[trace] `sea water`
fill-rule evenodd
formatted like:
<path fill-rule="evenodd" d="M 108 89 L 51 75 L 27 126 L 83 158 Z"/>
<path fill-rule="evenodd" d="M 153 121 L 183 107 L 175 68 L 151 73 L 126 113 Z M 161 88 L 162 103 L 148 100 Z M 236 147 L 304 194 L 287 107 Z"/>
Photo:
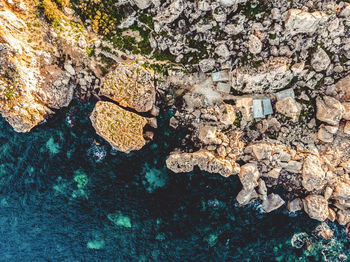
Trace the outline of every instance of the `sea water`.
<path fill-rule="evenodd" d="M 113 149 L 96 134 L 89 121 L 89 115 L 93 108 L 93 103 L 82 104 L 75 100 L 70 107 L 61 111 L 46 123 L 35 128 L 28 134 L 15 133 L 3 118 L 0 123 L 0 261 L 204 261 L 346 261 L 350 258 L 349 243 L 344 229 L 334 224 L 329 224 L 335 232 L 335 237 L 327 241 L 318 237 L 314 230 L 319 222 L 309 219 L 304 213 L 289 214 L 285 206 L 269 214 L 263 213 L 259 201 L 241 208 L 234 199 L 241 188 L 237 176 L 227 178 L 197 170 L 187 174 L 175 174 L 165 168 L 166 156 L 180 143 L 182 134 L 167 127 L 172 111 L 161 112 L 154 141 L 139 151 L 126 155 Z"/>

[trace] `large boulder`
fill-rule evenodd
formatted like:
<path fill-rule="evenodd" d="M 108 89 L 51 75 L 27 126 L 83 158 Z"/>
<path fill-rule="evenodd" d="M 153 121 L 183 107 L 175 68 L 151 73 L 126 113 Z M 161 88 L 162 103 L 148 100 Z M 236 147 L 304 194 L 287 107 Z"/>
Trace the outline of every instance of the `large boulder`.
<path fill-rule="evenodd" d="M 90 120 L 98 135 L 99 135 L 108 141 L 112 147 L 120 151 L 127 153 L 134 150 L 140 150 L 146 143 L 146 142 L 143 136 L 143 129 L 147 122 L 146 118 L 132 112 L 125 110 L 114 103 L 99 101 L 96 105 L 90 116 Z"/>
<path fill-rule="evenodd" d="M 235 90 L 241 91 L 247 93 L 259 93 L 262 89 L 265 92 L 273 92 L 281 88 L 281 86 L 285 86 L 289 84 L 293 77 L 300 75 L 302 72 L 303 66 L 298 70 L 293 66 L 290 65 L 290 60 L 281 56 L 276 58 L 271 58 L 268 62 L 263 64 L 257 68 L 249 66 L 238 67 L 232 71 L 232 85 Z"/>
<path fill-rule="evenodd" d="M 338 208 L 343 209 L 350 208 L 350 184 L 343 182 L 341 182 L 337 184 L 333 192 L 332 197 L 335 201 L 335 204 Z"/>
<path fill-rule="evenodd" d="M 320 221 L 324 221 L 328 218 L 329 214 L 328 206 L 328 202 L 323 196 L 317 195 L 309 195 L 303 200 L 304 208 L 305 212 L 309 215 L 310 218 L 315 219 Z"/>
<path fill-rule="evenodd" d="M 107 97 L 120 104 L 120 106 L 132 108 L 139 112 L 146 112 L 151 110 L 154 105 L 156 97 L 154 81 L 154 73 L 152 70 L 148 69 L 137 63 L 133 63 L 129 64 L 119 63 L 117 67 L 114 70 L 107 74 L 99 91 L 99 95 Z"/>
<path fill-rule="evenodd" d="M 264 211 L 268 213 L 281 207 L 285 202 L 279 195 L 272 193 L 271 193 L 263 200 L 262 207 Z"/>
<path fill-rule="evenodd" d="M 235 164 L 221 157 L 217 157 L 212 153 L 206 150 L 202 150 L 197 152 L 191 153 L 179 153 L 175 152 L 171 154 L 166 161 L 167 167 L 172 171 L 176 173 L 189 172 L 193 171 L 194 167 L 197 166 L 202 170 L 212 173 L 217 173 L 223 176 L 227 177 L 233 174 L 235 169 Z"/>
<path fill-rule="evenodd" d="M 336 88 L 338 92 L 341 96 L 341 100 L 344 101 L 350 101 L 350 74 L 345 77 L 337 82 L 336 84 Z"/>
<path fill-rule="evenodd" d="M 240 167 L 240 169 L 239 178 L 241 182 L 244 189 L 251 190 L 255 188 L 258 184 L 258 180 L 260 176 L 260 174 L 256 164 L 254 163 L 248 163 Z"/>
<path fill-rule="evenodd" d="M 306 12 L 302 10 L 298 9 L 290 9 L 288 12 L 285 22 L 285 26 L 286 30 L 289 34 L 293 35 L 301 33 L 306 33 L 310 34 L 315 33 L 318 27 L 321 22 L 327 19 L 327 15 L 325 13 L 317 11 L 312 13 Z"/>
<path fill-rule="evenodd" d="M 300 115 L 301 107 L 296 101 L 294 98 L 290 97 L 287 97 L 277 101 L 276 106 L 276 111 L 281 114 L 286 116 L 292 119 L 292 121 L 296 121 Z"/>
<path fill-rule="evenodd" d="M 339 101 L 332 97 L 326 96 L 324 96 L 323 99 L 319 98 L 316 99 L 317 112 L 316 115 L 317 119 L 321 121 L 325 122 L 331 125 L 338 125 L 345 111 L 343 106 Z"/>
<path fill-rule="evenodd" d="M 325 173 L 321 166 L 321 161 L 318 157 L 313 155 L 308 155 L 304 161 L 302 172 L 302 184 L 305 189 L 309 191 L 318 190 L 323 188 L 326 182 L 325 179 Z"/>

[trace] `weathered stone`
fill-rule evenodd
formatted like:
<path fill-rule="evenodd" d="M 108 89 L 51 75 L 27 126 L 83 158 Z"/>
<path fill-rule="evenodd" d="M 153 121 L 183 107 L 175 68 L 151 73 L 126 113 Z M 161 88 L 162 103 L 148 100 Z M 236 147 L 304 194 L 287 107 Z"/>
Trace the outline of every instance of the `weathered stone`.
<path fill-rule="evenodd" d="M 217 135 L 219 132 L 215 126 L 204 126 L 200 128 L 198 136 L 199 140 L 205 144 L 221 144 L 222 142 L 222 140 L 217 137 Z"/>
<path fill-rule="evenodd" d="M 331 143 L 334 139 L 334 135 L 332 133 L 328 132 L 326 128 L 324 126 L 320 126 L 317 136 L 318 139 L 323 142 L 327 143 Z"/>
<path fill-rule="evenodd" d="M 235 170 L 235 166 L 229 161 L 225 159 L 220 157 L 216 157 L 213 153 L 206 151 L 202 150 L 197 152 L 191 153 L 171 153 L 166 162 L 167 167 L 172 171 L 176 173 L 187 172 L 193 171 L 194 167 L 197 166 L 202 170 L 212 173 L 217 173 L 223 176 L 227 177 L 233 174 Z"/>
<path fill-rule="evenodd" d="M 350 185 L 347 183 L 342 182 L 338 183 L 333 192 L 332 197 L 336 202 L 336 206 L 341 209 L 350 208 Z"/>
<path fill-rule="evenodd" d="M 296 100 L 290 97 L 287 97 L 277 101 L 276 106 L 276 110 L 277 112 L 286 116 L 292 119 L 292 121 L 296 121 L 298 118 L 300 114 L 301 107 L 300 106 L 296 101 Z"/>
<path fill-rule="evenodd" d="M 350 120 L 350 102 L 346 102 L 341 104 L 343 105 L 344 109 L 343 119 L 348 120 Z M 350 89 L 350 86 L 349 87 Z"/>
<path fill-rule="evenodd" d="M 253 190 L 258 184 L 257 182 L 260 176 L 260 174 L 257 168 L 256 164 L 252 163 L 248 163 L 240 167 L 240 169 L 239 178 L 241 182 L 244 189 Z"/>
<path fill-rule="evenodd" d="M 128 64 L 119 63 L 116 69 L 107 74 L 101 87 L 99 93 L 101 96 L 105 96 L 115 101 L 124 107 L 129 107 L 134 109 L 139 112 L 146 112 L 151 110 L 155 103 L 155 97 L 154 74 L 152 70 L 144 68 L 144 67 L 136 63 Z"/>
<path fill-rule="evenodd" d="M 253 54 L 257 54 L 261 52 L 262 50 L 262 43 L 258 37 L 252 34 L 251 34 L 249 38 L 248 44 L 249 48 L 249 51 Z"/>
<path fill-rule="evenodd" d="M 208 72 L 214 69 L 215 65 L 215 60 L 213 59 L 204 59 L 200 61 L 199 64 L 200 69 L 204 72 Z"/>
<path fill-rule="evenodd" d="M 318 48 L 316 52 L 313 55 L 311 60 L 311 64 L 315 71 L 318 72 L 323 71 L 327 69 L 331 62 L 329 57 L 325 51 L 321 48 Z"/>
<path fill-rule="evenodd" d="M 116 149 L 123 152 L 128 153 L 131 151 L 140 149 L 144 146 L 146 142 L 143 136 L 143 129 L 147 122 L 146 118 L 125 110 L 118 106 L 110 102 L 106 102 L 98 101 L 90 117 L 93 126 L 98 134 L 105 139 Z"/>
<path fill-rule="evenodd" d="M 317 195 L 309 195 L 303 200 L 304 208 L 305 212 L 309 215 L 310 218 L 315 219 L 320 221 L 324 221 L 328 218 L 329 214 L 328 208 L 328 204 L 327 200 L 325 200 L 323 196 Z"/>
<path fill-rule="evenodd" d="M 243 188 L 238 194 L 236 198 L 237 202 L 241 205 L 246 205 L 248 204 L 254 200 L 258 198 L 258 194 L 257 193 L 254 189 L 250 190 L 251 189 L 245 189 Z"/>
<path fill-rule="evenodd" d="M 305 189 L 309 191 L 317 190 L 322 189 L 326 182 L 325 179 L 325 173 L 322 168 L 321 166 L 321 162 L 319 158 L 313 155 L 308 155 L 304 161 L 302 173 L 302 184 Z"/>
<path fill-rule="evenodd" d="M 341 103 L 337 100 L 332 97 L 326 96 L 324 96 L 323 99 L 319 98 L 316 99 L 317 112 L 316 115 L 317 119 L 321 121 L 325 122 L 331 125 L 338 125 L 344 113 L 344 109 Z"/>
<path fill-rule="evenodd" d="M 301 173 L 302 165 L 302 163 L 297 161 L 292 160 L 290 161 L 289 161 L 286 167 L 284 167 L 285 170 L 292 173 L 297 173 L 295 174 Z"/>
<path fill-rule="evenodd" d="M 301 199 L 299 198 L 295 198 L 297 199 L 294 199 L 288 202 L 288 210 L 291 212 L 295 212 L 299 211 L 303 209 L 303 203 Z"/>
<path fill-rule="evenodd" d="M 132 0 L 136 5 L 137 7 L 141 9 L 145 9 L 149 7 L 151 4 L 152 3 L 151 0 Z"/>
<path fill-rule="evenodd" d="M 337 91 L 341 94 L 341 100 L 344 101 L 350 101 L 350 74 L 340 80 L 336 83 L 336 87 Z"/>
<path fill-rule="evenodd" d="M 337 213 L 336 219 L 339 224 L 342 225 L 348 225 L 346 224 L 350 223 L 350 210 L 339 210 Z"/>
<path fill-rule="evenodd" d="M 275 58 L 270 58 L 268 62 L 263 64 L 257 68 L 254 68 L 247 66 L 240 67 L 233 70 L 232 85 L 236 90 L 241 91 L 246 93 L 250 93 L 261 92 L 262 89 L 266 92 L 272 92 L 276 90 L 281 88 L 281 86 L 285 86 L 296 76 L 300 74 L 292 71 L 289 64 L 290 62 L 287 58 L 281 57 Z"/>
<path fill-rule="evenodd" d="M 283 169 L 281 168 L 274 168 L 268 172 L 267 175 L 269 177 L 276 179 L 278 179 L 281 171 Z"/>
<path fill-rule="evenodd" d="M 318 11 L 311 13 L 306 12 L 298 9 L 293 9 L 289 10 L 285 21 L 285 25 L 286 29 L 290 34 L 294 35 L 300 33 L 310 33 L 310 34 L 314 33 L 317 29 L 320 23 L 327 18 L 327 15 L 323 13 Z"/>
<path fill-rule="evenodd" d="M 285 202 L 279 195 L 272 193 L 268 195 L 266 199 L 263 200 L 262 207 L 264 211 L 268 213 L 273 211 L 274 210 L 275 210 L 282 206 Z"/>

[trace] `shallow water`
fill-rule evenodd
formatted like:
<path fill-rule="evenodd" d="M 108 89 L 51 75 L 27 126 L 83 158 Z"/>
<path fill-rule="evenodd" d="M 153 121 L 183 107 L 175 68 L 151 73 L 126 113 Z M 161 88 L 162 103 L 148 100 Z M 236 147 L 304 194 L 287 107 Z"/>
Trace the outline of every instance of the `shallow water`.
<path fill-rule="evenodd" d="M 347 261 L 346 254 L 350 259 L 349 244 L 344 232 L 340 227 L 330 224 L 336 232 L 336 237 L 330 241 L 322 241 L 312 231 L 319 223 L 308 218 L 302 213 L 293 216 L 287 212 L 285 206 L 267 216 L 262 212 L 259 203 L 240 208 L 234 199 L 241 188 L 237 177 L 224 178 L 218 175 L 196 171 L 189 174 L 173 174 L 165 168 L 165 159 L 172 148 L 179 143 L 181 135 L 167 128 L 170 112 L 161 113 L 160 126 L 155 135 L 156 139 L 140 151 L 127 155 L 117 152 L 95 134 L 88 117 L 93 107 L 92 103 L 84 104 L 74 101 L 71 106 L 28 134 L 17 134 L 2 118 L 0 132 L 0 253 L 0 261 L 209 261 L 323 261 Z M 290 244 L 293 235 L 304 231 L 308 236 L 304 242 L 300 240 L 297 249 Z"/>

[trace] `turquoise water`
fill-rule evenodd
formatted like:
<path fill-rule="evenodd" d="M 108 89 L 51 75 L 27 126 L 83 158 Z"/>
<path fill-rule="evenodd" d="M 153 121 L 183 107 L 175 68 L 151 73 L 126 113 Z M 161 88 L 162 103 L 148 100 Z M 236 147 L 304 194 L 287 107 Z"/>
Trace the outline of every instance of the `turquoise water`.
<path fill-rule="evenodd" d="M 344 230 L 330 223 L 337 237 L 329 241 L 321 240 L 313 231 L 318 222 L 310 220 L 304 214 L 290 215 L 285 207 L 268 215 L 262 213 L 259 203 L 239 208 L 235 198 L 241 187 L 237 177 L 224 178 L 220 176 L 196 171 L 189 174 L 173 174 L 165 168 L 165 159 L 169 152 L 180 143 L 181 135 L 167 128 L 170 112 L 163 112 L 160 117 L 160 126 L 155 135 L 156 139 L 140 151 L 126 155 L 111 149 L 109 145 L 95 134 L 88 117 L 93 108 L 93 103 L 84 104 L 74 101 L 68 109 L 60 111 L 56 116 L 27 134 L 17 134 L 2 118 L 0 132 L 0 253 L 0 261 L 208 261 L 323 261 L 346 261 L 345 255 L 349 255 L 349 245 Z M 302 231 L 309 235 L 304 242 L 299 242 L 298 248 L 291 246 L 292 236 Z"/>

